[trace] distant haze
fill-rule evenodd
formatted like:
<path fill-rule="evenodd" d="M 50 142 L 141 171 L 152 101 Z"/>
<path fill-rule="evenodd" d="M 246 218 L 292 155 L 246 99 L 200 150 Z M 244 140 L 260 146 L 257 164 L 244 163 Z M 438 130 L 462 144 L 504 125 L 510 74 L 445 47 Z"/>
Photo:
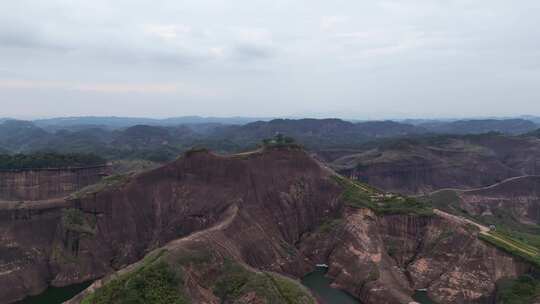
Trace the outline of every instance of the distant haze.
<path fill-rule="evenodd" d="M 104 116 L 172 117 L 190 115 L 268 117 L 282 116 L 362 119 L 438 117 L 540 115 L 540 28 L 538 24 L 540 1 L 476 0 L 374 0 L 370 1 L 272 0 L 229 1 L 219 0 L 156 1 L 128 0 L 18 0 L 3 1 L 0 16 L 0 117 L 30 118 L 91 115 Z"/>

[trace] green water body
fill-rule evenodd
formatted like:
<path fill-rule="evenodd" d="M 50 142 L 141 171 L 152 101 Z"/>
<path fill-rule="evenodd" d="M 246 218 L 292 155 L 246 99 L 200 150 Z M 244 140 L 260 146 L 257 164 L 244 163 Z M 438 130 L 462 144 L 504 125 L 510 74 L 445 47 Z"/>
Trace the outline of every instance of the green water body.
<path fill-rule="evenodd" d="M 428 297 L 427 292 L 423 291 L 416 291 L 412 298 L 417 302 L 423 304 L 437 304 L 434 302 Z"/>
<path fill-rule="evenodd" d="M 326 272 L 326 268 L 318 268 L 314 271 L 306 276 L 302 279 L 302 284 L 311 289 L 318 298 L 326 304 L 361 304 L 361 302 L 345 292 L 331 287 L 330 284 L 333 281 L 325 276 Z M 60 304 L 70 299 L 91 285 L 92 282 L 87 282 L 85 283 L 77 284 L 64 287 L 50 287 L 42 293 L 38 295 L 29 297 L 15 304 Z M 437 304 L 429 299 L 426 292 L 417 291 L 413 296 L 413 299 L 419 303 L 424 304 Z"/>
<path fill-rule="evenodd" d="M 302 284 L 311 289 L 316 296 L 326 304 L 360 304 L 362 303 L 347 293 L 343 291 L 330 287 L 332 280 L 326 277 L 325 278 L 326 268 L 318 268 L 312 272 L 305 276 L 302 280 Z"/>
<path fill-rule="evenodd" d="M 81 292 L 89 286 L 90 286 L 92 282 L 87 282 L 85 283 L 77 284 L 64 287 L 50 287 L 40 294 L 35 296 L 28 297 L 25 299 L 16 303 L 17 304 L 60 304 L 72 298 L 76 295 Z"/>
<path fill-rule="evenodd" d="M 316 270 L 305 276 L 302 280 L 302 284 L 312 290 L 319 300 L 322 300 L 324 304 L 361 304 L 361 302 L 342 290 L 336 289 L 331 287 L 332 280 L 324 275 L 328 271 L 324 268 L 317 268 Z M 421 304 L 438 304 L 430 300 L 425 291 L 416 291 L 412 298 L 417 302 Z"/>

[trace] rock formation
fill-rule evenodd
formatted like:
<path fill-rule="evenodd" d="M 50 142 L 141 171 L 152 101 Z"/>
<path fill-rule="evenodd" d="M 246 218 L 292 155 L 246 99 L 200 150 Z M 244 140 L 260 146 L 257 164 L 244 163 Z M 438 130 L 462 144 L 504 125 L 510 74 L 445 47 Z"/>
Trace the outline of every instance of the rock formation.
<path fill-rule="evenodd" d="M 99 181 L 108 170 L 107 166 L 96 166 L 94 167 L 56 169 L 37 169 L 4 171 L 0 171 L 0 201 L 19 201 L 28 200 L 33 201 L 40 200 L 44 200 L 64 197 L 69 194 Z"/>
<path fill-rule="evenodd" d="M 540 184 L 540 176 L 523 176 L 519 177 L 511 178 L 491 186 L 468 190 L 450 189 L 442 189 L 432 193 L 426 197 L 439 207 L 447 210 L 453 213 L 460 213 L 482 219 L 493 224 L 500 223 L 509 224 L 514 229 L 527 231 L 528 226 L 532 232 L 536 225 L 540 223 L 540 200 L 539 196 Z"/>
<path fill-rule="evenodd" d="M 406 141 L 408 140 L 392 142 L 386 145 L 382 144 L 370 150 L 358 152 L 346 151 L 321 152 L 324 158 L 331 162 L 332 167 L 342 174 L 362 181 L 386 191 L 396 192 L 404 194 L 426 194 L 439 189 L 446 188 L 471 189 L 491 185 L 509 178 L 519 176 L 540 174 L 540 142 L 537 138 L 519 137 L 512 137 L 494 134 L 485 134 L 470 136 L 446 136 Z"/>
<path fill-rule="evenodd" d="M 414 289 L 427 288 L 431 297 L 440 303 L 488 303 L 495 289 L 495 282 L 502 277 L 515 277 L 528 270 L 527 264 L 479 240 L 475 229 L 434 215 L 410 213 L 380 213 L 367 208 L 353 208 L 334 172 L 322 166 L 300 149 L 284 147 L 225 157 L 205 151 L 191 151 L 176 161 L 160 168 L 121 180 L 96 192 L 89 192 L 70 200 L 0 205 L 0 287 L 0 303 L 10 303 L 27 295 L 40 292 L 49 284 L 61 286 L 108 276 L 72 301 L 76 304 L 85 298 L 92 303 L 91 297 L 107 297 L 107 287 L 131 273 L 144 277 L 146 265 L 154 265 L 182 274 L 182 296 L 194 303 L 220 303 L 224 298 L 233 297 L 240 303 L 286 303 L 283 293 L 262 294 L 255 286 L 247 285 L 248 277 L 272 289 L 288 288 L 297 303 L 309 303 L 313 300 L 295 283 L 281 275 L 298 279 L 313 269 L 314 264 L 325 263 L 336 287 L 344 289 L 365 303 L 409 303 Z M 228 271 L 229 267 L 239 272 L 242 283 L 231 290 L 228 283 L 219 284 Z M 106 276 L 120 270 L 120 275 Z"/>

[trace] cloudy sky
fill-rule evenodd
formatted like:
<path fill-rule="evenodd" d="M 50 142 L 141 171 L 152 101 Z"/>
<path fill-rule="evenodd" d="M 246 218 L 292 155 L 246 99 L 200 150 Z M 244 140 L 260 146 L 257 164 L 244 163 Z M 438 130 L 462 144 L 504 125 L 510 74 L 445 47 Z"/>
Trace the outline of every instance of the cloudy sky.
<path fill-rule="evenodd" d="M 218 116 L 294 116 L 362 118 L 500 116 L 540 113 L 540 0 L 474 0 L 228 0 L 19 0 L 2 2 L 0 12 L 0 116 L 26 118 L 74 115 L 105 115 L 161 117 L 191 115 Z"/>

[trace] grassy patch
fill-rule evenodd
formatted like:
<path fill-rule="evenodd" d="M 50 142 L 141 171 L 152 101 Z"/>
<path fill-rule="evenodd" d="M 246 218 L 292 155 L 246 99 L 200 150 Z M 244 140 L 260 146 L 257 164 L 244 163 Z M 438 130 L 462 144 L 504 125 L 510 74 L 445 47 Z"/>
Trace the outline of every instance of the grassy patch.
<path fill-rule="evenodd" d="M 118 174 L 105 177 L 99 182 L 95 184 L 86 187 L 70 195 L 69 199 L 79 199 L 105 190 L 119 187 L 125 184 L 129 181 L 130 174 Z"/>
<path fill-rule="evenodd" d="M 341 176 L 335 175 L 333 178 L 342 186 L 344 187 L 342 198 L 348 206 L 355 208 L 368 208 L 381 215 L 388 214 L 409 214 L 425 216 L 429 216 L 433 215 L 433 210 L 430 203 L 403 196 L 394 194 L 386 193 L 362 183 L 356 182 Z"/>
<path fill-rule="evenodd" d="M 121 174 L 133 173 L 145 171 L 153 169 L 159 167 L 160 163 L 142 159 L 123 159 L 119 160 L 112 161 L 112 169 L 114 173 Z"/>
<path fill-rule="evenodd" d="M 456 192 L 452 190 L 443 190 L 433 193 L 425 198 L 431 200 L 434 207 L 443 210 L 448 211 L 452 213 L 466 213 L 466 211 L 461 209 L 459 205 L 460 198 Z"/>
<path fill-rule="evenodd" d="M 488 234 L 479 234 L 479 238 L 489 243 L 506 252 L 519 257 L 532 264 L 538 268 L 540 268 L 540 258 L 538 249 L 511 238 L 501 233 L 496 232 L 492 232 Z"/>
<path fill-rule="evenodd" d="M 163 256 L 164 250 L 149 255 L 143 260 L 136 270 L 124 274 L 106 283 L 106 285 L 84 299 L 82 304 L 94 304 L 117 303 L 121 304 L 164 303 L 178 304 L 191 303 L 192 299 L 186 296 L 184 278 L 189 274 L 191 278 L 196 277 L 198 283 L 205 288 L 212 291 L 223 303 L 236 303 L 246 300 L 246 296 L 255 297 L 264 303 L 281 304 L 314 304 L 315 302 L 308 291 L 299 283 L 276 274 L 264 272 L 256 272 L 249 269 L 237 262 L 227 258 L 223 259 L 204 248 L 183 248 Z"/>
<path fill-rule="evenodd" d="M 213 288 L 214 293 L 224 302 L 233 301 L 248 293 L 254 293 L 259 297 L 266 299 L 270 303 L 281 303 L 279 294 L 272 283 L 264 273 L 254 273 L 237 263 L 227 259 L 221 269 L 220 275 Z"/>
<path fill-rule="evenodd" d="M 95 227 L 95 221 L 89 221 L 86 217 L 83 211 L 79 209 L 73 208 L 62 209 L 62 222 L 65 229 L 83 234 L 94 235 L 96 234 Z"/>
<path fill-rule="evenodd" d="M 190 302 L 183 293 L 184 283 L 182 273 L 174 270 L 166 263 L 159 259 L 160 253 L 148 257 L 143 261 L 143 265 L 134 271 L 130 272 L 110 281 L 104 286 L 85 298 L 80 304 L 107 304 L 111 303 L 122 304 L 143 304 L 147 303 L 158 304 L 186 304 Z"/>
<path fill-rule="evenodd" d="M 506 304 L 527 304 L 532 303 L 533 299 L 534 299 L 540 296 L 540 281 L 528 275 L 526 275 L 514 280 L 503 280 L 497 283 L 497 303 Z"/>
<path fill-rule="evenodd" d="M 224 301 L 228 299 L 236 299 L 243 293 L 242 290 L 245 289 L 248 282 L 252 281 L 251 283 L 252 287 L 256 287 L 258 284 L 257 280 L 254 280 L 254 276 L 243 267 L 239 264 L 233 262 L 229 260 L 226 260 L 222 268 L 222 273 L 219 278 L 216 282 L 213 288 L 214 294 L 215 294 Z"/>
<path fill-rule="evenodd" d="M 296 282 L 290 279 L 274 274 L 267 274 L 277 288 L 280 294 L 284 299 L 286 304 L 294 304 L 298 303 L 307 304 L 313 304 L 315 303 L 311 296 L 309 296 L 307 292 L 303 286 L 301 286 Z"/>
<path fill-rule="evenodd" d="M 298 283 L 275 274 L 265 273 L 267 272 L 257 273 L 248 270 L 243 266 L 233 261 L 226 259 L 221 269 L 220 274 L 213 287 L 214 294 L 220 298 L 223 303 L 232 303 L 248 293 L 254 293 L 258 298 L 263 299 L 268 303 L 305 304 L 310 304 L 315 303 L 313 299 L 305 289 Z"/>

